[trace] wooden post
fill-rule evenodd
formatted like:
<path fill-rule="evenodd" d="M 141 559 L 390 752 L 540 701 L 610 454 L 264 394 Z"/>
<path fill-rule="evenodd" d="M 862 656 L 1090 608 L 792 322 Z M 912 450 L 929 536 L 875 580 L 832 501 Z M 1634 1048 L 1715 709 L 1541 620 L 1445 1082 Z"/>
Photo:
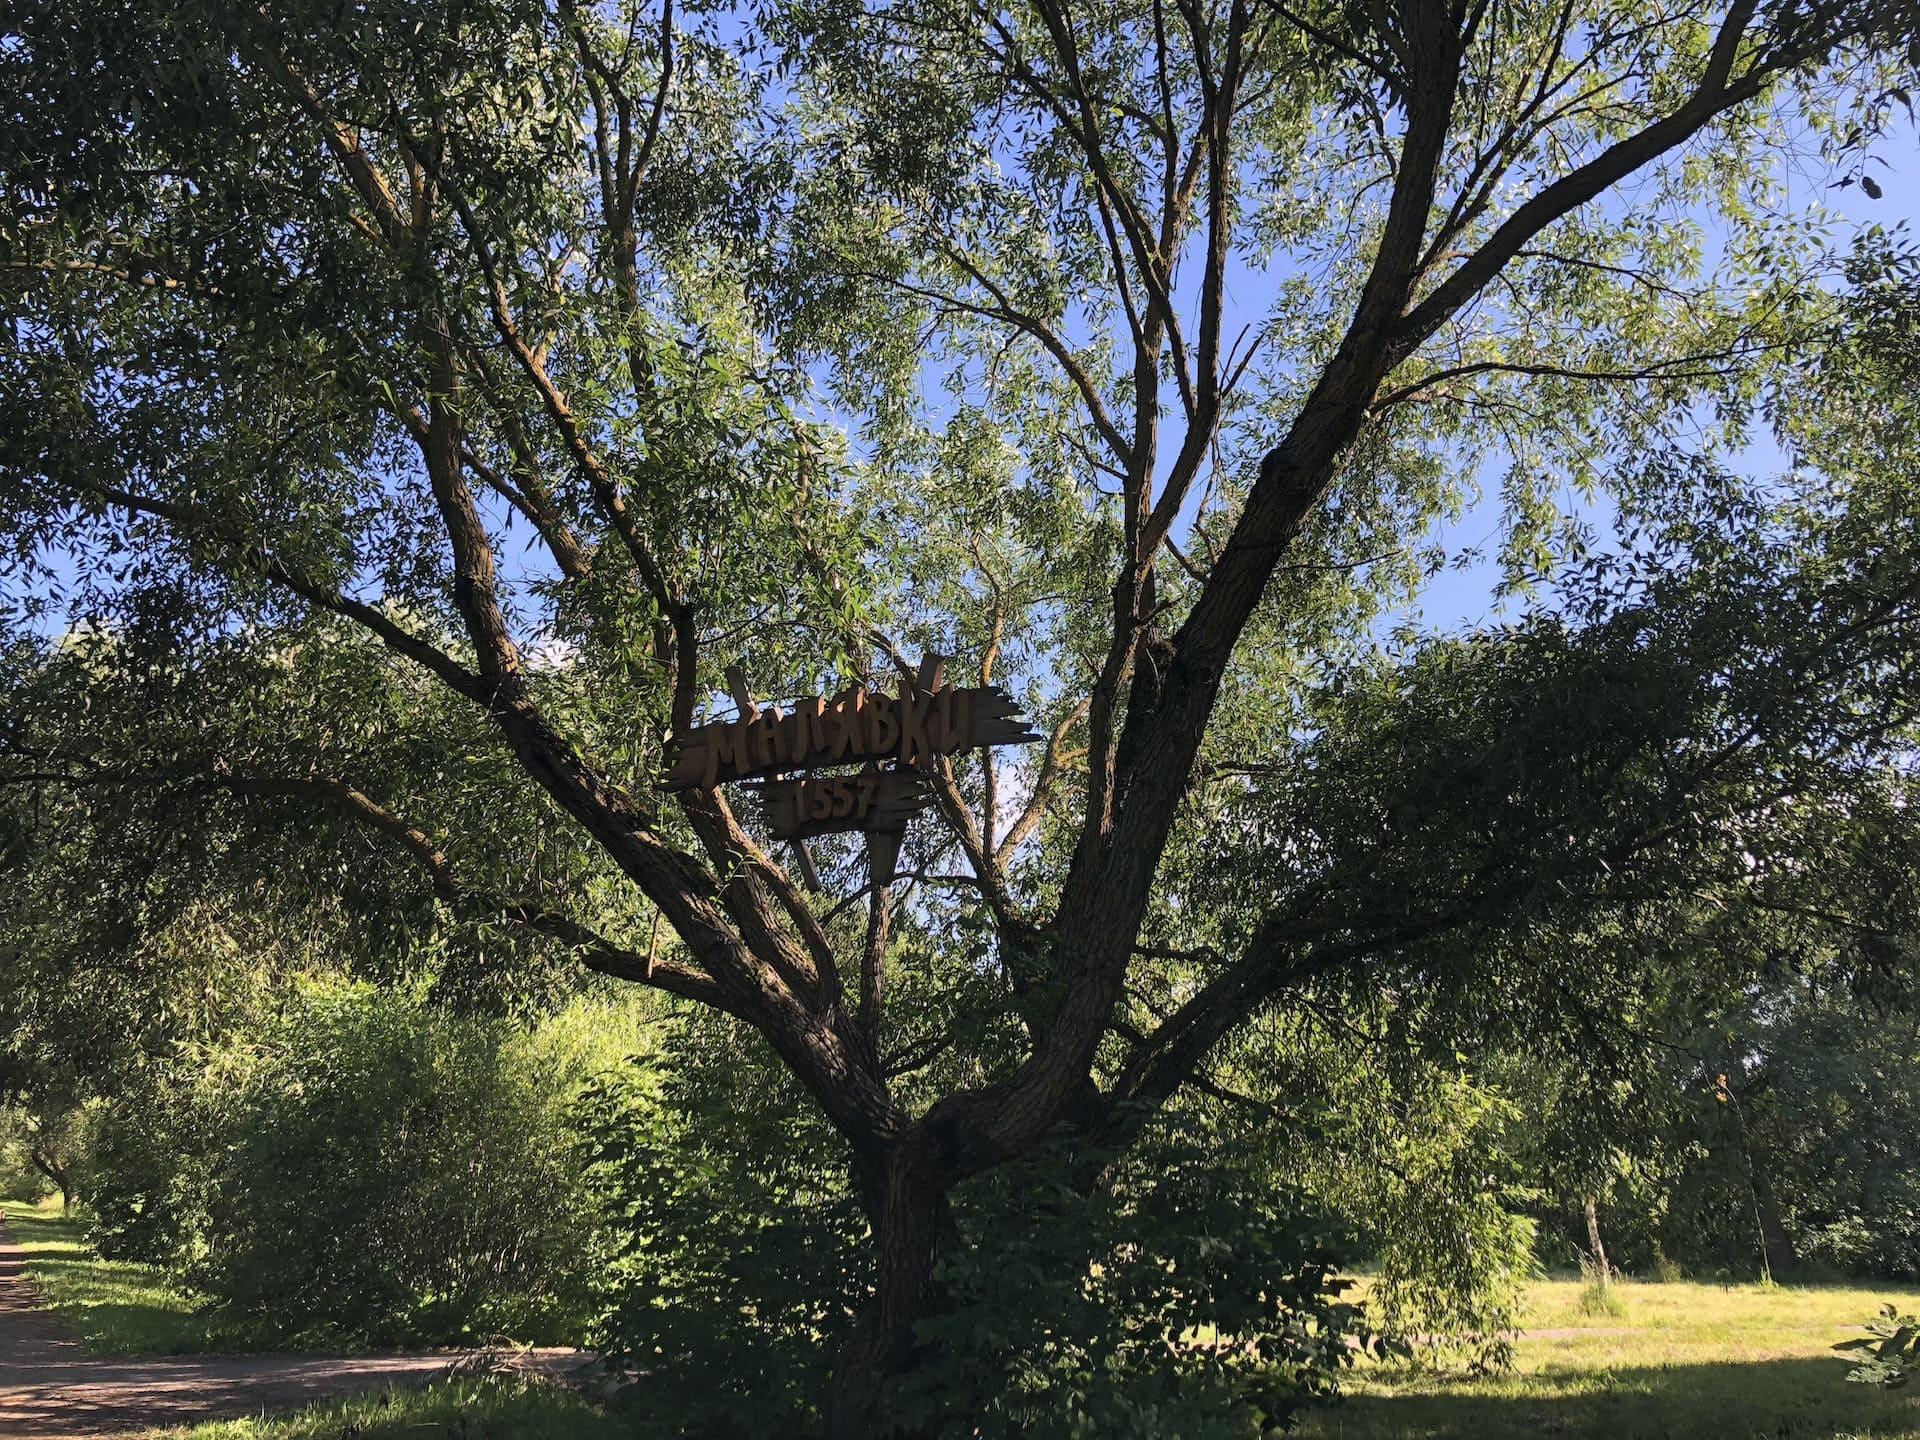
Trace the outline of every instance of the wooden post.
<path fill-rule="evenodd" d="M 895 871 L 905 832 L 896 830 L 869 832 L 868 839 L 869 877 L 871 885 L 889 885 L 895 877 Z"/>

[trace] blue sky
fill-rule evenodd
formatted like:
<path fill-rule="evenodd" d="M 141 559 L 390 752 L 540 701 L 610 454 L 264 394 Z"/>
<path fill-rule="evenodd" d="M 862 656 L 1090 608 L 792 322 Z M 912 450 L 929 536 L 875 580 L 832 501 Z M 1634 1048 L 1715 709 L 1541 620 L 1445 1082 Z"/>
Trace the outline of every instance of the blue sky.
<path fill-rule="evenodd" d="M 1496 560 L 1502 530 L 1498 493 L 1483 495 L 1478 505 L 1439 531 L 1440 542 L 1449 554 L 1478 551 L 1480 560 L 1436 576 L 1411 608 L 1386 618 L 1388 626 L 1410 618 L 1425 629 L 1466 629 L 1513 612 L 1515 601 L 1502 603 L 1496 595 L 1500 577 Z M 1833 189 L 1831 176 L 1811 173 L 1793 175 L 1783 207 L 1798 212 L 1820 204 L 1835 215 L 1837 241 L 1875 224 L 1889 231 L 1904 223 L 1910 233 L 1920 234 L 1920 137 L 1912 126 L 1902 125 L 1887 138 L 1869 172 L 1883 188 L 1881 199 L 1871 199 L 1857 186 Z M 1744 453 L 1743 465 L 1758 474 L 1784 469 L 1784 460 L 1769 440 L 1761 440 Z M 1605 506 L 1584 512 L 1597 529 L 1609 526 Z"/>

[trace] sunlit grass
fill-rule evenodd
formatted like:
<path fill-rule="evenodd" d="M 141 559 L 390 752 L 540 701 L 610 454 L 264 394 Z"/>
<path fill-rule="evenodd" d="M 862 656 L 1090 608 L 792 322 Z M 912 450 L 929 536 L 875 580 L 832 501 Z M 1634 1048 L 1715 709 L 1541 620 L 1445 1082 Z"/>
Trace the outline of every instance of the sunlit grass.
<path fill-rule="evenodd" d="M 18 1202 L 0 1202 L 12 1240 L 26 1251 L 26 1272 L 66 1330 L 97 1355 L 202 1353 L 247 1348 L 209 1323 L 153 1266 L 98 1258 L 86 1239 L 84 1223 L 53 1204 L 37 1206 Z"/>
<path fill-rule="evenodd" d="M 1682 1282 L 1617 1284 L 1621 1314 L 1588 1313 L 1580 1280 L 1558 1280 L 1530 1286 L 1526 1328 L 1546 1334 L 1518 1342 L 1513 1373 L 1483 1378 L 1434 1376 L 1399 1366 L 1363 1365 L 1351 1381 L 1351 1401 L 1305 1420 L 1299 1434 L 1317 1440 L 1529 1440 L 1542 1435 L 1597 1440 L 1920 1440 L 1920 1398 L 1846 1383 L 1847 1362 L 1832 1351 L 1888 1299 L 1912 1309 L 1918 1292 L 1898 1286 L 1771 1287 Z"/>
<path fill-rule="evenodd" d="M 1596 1280 L 1586 1283 L 1582 1288 L 1578 1303 L 1581 1313 L 1588 1316 L 1618 1319 L 1624 1317 L 1627 1310 L 1619 1283 L 1602 1283 Z"/>
<path fill-rule="evenodd" d="M 611 1419 L 572 1392 L 554 1384 L 508 1380 L 452 1380 L 421 1389 L 393 1389 L 319 1405 L 280 1418 L 251 1418 L 147 1432 L 137 1440 L 351 1440 L 521 1440 L 609 1440 L 622 1433 Z"/>
<path fill-rule="evenodd" d="M 1567 1278 L 1533 1284 L 1513 1373 L 1489 1377 L 1444 1376 L 1364 1362 L 1351 1378 L 1349 1402 L 1306 1417 L 1297 1433 L 1309 1440 L 1682 1440 L 1920 1440 L 1920 1396 L 1848 1384 L 1846 1360 L 1831 1351 L 1889 1299 L 1908 1312 L 1920 1308 L 1920 1290 L 1896 1286 L 1765 1287 L 1748 1284 L 1618 1282 L 1619 1314 L 1594 1313 L 1582 1281 Z M 322 1405 L 279 1419 L 249 1419 L 152 1433 L 152 1440 L 399 1440 L 480 1440 L 612 1440 L 619 1427 L 587 1402 L 558 1386 L 458 1379 L 420 1390 L 398 1389 Z M 100 1260 L 89 1251 L 81 1224 L 55 1210 L 7 1203 L 8 1229 L 29 1254 L 29 1271 L 69 1327 L 98 1354 L 189 1353 L 229 1347 L 151 1267 Z"/>

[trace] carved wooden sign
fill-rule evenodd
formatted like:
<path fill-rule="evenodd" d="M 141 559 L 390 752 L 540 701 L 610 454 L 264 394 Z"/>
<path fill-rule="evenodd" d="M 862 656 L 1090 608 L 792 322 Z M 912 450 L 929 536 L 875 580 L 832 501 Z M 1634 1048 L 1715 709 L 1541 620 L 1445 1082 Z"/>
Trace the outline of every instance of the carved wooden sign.
<path fill-rule="evenodd" d="M 895 696 L 856 685 L 835 696 L 802 700 L 790 710 L 754 704 L 738 671 L 727 672 L 740 711 L 735 719 L 704 724 L 677 738 L 669 753 L 667 783 L 669 789 L 713 788 L 720 784 L 757 780 L 770 828 L 779 838 L 792 839 L 848 830 L 895 834 L 932 799 L 924 774 L 944 756 L 986 746 L 1025 743 L 1042 738 L 1027 727 L 1011 697 L 996 687 L 957 687 L 943 683 L 944 661 L 929 655 L 914 678 L 904 678 Z M 858 766 L 854 773 L 793 777 L 792 772 Z"/>
<path fill-rule="evenodd" d="M 767 781 L 759 787 L 770 829 L 781 839 L 801 838 L 847 830 L 874 832 L 903 831 L 908 820 L 931 803 L 931 795 L 923 775 L 914 770 L 870 770 L 856 774 Z"/>

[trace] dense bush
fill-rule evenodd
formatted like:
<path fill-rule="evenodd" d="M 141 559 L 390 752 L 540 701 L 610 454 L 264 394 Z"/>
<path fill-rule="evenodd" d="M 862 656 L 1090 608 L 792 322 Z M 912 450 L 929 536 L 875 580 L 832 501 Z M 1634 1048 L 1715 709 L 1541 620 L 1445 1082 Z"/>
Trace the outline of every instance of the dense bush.
<path fill-rule="evenodd" d="M 87 1198 L 95 1246 L 108 1258 L 144 1261 L 182 1274 L 202 1236 L 212 1168 L 220 1149 L 228 1090 L 201 1068 L 206 1057 L 197 1053 L 133 1078 L 112 1103 L 100 1105 L 86 1167 L 90 1182 Z"/>
<path fill-rule="evenodd" d="M 605 1077 L 587 1091 L 580 1109 L 592 1159 L 588 1174 L 607 1219 L 609 1257 L 602 1279 L 594 1342 L 611 1361 L 646 1373 L 632 1400 L 644 1432 L 664 1436 L 755 1437 L 806 1433 L 815 1423 L 836 1337 L 848 1325 L 861 1294 L 858 1243 L 867 1228 L 857 1202 L 847 1189 L 839 1144 L 807 1105 L 775 1073 L 732 1051 L 738 1039 L 704 1026 L 703 1040 L 676 1041 L 681 1053 L 659 1073 Z"/>
<path fill-rule="evenodd" d="M 47 1178 L 32 1165 L 30 1156 L 31 1136 L 25 1115 L 15 1107 L 0 1106 L 0 1199 L 35 1203 L 48 1191 Z"/>
<path fill-rule="evenodd" d="M 275 1340 L 447 1343 L 495 1334 L 543 1341 L 577 1336 L 594 1243 L 577 1134 L 568 1127 L 574 1099 L 593 1070 L 618 1058 L 620 1027 L 609 1030 L 591 1012 L 565 1015 L 531 1031 L 504 1021 L 450 1014 L 417 999 L 356 986 L 313 985 L 296 992 L 279 1015 L 253 1033 L 172 1067 L 139 1106 L 120 1105 L 102 1128 L 94 1159 L 97 1224 L 105 1247 L 161 1261 L 233 1321 Z"/>
<path fill-rule="evenodd" d="M 1338 1301 L 1333 1230 L 1236 1145 L 1165 1135 L 1102 1171 L 1098 1156 L 1044 1156 L 963 1187 L 955 1196 L 953 1238 L 939 1272 L 948 1305 L 922 1328 L 920 1360 L 890 1398 L 906 1430 L 959 1437 L 1236 1437 L 1270 1433 L 1307 1399 L 1330 1392 L 1358 1323 L 1358 1309 Z M 817 1427 L 836 1352 L 862 1299 L 865 1222 L 834 1143 L 799 1096 L 746 1048 L 735 1054 L 709 1035 L 654 1078 L 608 1080 L 592 1089 L 583 1108 L 612 1235 L 596 1341 L 610 1357 L 646 1373 L 632 1403 L 645 1434 L 720 1440 L 807 1433 Z"/>
<path fill-rule="evenodd" d="M 1258 1152 L 1227 1137 L 1174 1128 L 1150 1137 L 1125 1157 L 1048 1156 L 983 1177 L 959 1196 L 957 1221 L 964 1240 L 941 1266 L 951 1308 L 921 1331 L 930 1354 L 901 1387 L 896 1408 L 911 1430 L 985 1440 L 1096 1435 L 1104 1440 L 1223 1440 L 1278 1434 L 1304 1403 L 1331 1395 L 1361 1327 L 1359 1307 L 1342 1302 L 1333 1268 L 1347 1247 L 1343 1234 L 1298 1193 L 1274 1183 Z M 1106 1162 L 1098 1184 L 1087 1184 L 1093 1159 Z"/>

